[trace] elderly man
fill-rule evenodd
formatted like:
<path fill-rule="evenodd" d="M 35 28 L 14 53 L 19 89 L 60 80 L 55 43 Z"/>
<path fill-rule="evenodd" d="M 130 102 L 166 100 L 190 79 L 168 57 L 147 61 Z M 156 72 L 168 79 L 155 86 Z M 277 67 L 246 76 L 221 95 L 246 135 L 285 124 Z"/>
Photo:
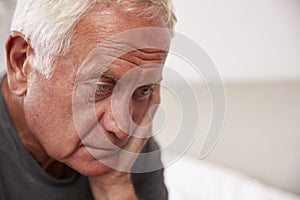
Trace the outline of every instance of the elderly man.
<path fill-rule="evenodd" d="M 69 0 L 43 1 L 39 0 L 18 0 L 12 24 L 11 32 L 6 43 L 7 73 L 1 75 L 0 110 L 1 119 L 0 124 L 0 199 L 52 199 L 83 199 L 113 199 L 117 200 L 128 199 L 167 199 L 167 192 L 164 182 L 159 154 L 147 157 L 136 157 L 142 153 L 157 152 L 158 146 L 149 135 L 151 131 L 151 118 L 159 101 L 159 83 L 163 64 L 166 58 L 170 39 L 170 30 L 173 26 L 175 19 L 169 0 L 79 0 L 75 1 Z"/>

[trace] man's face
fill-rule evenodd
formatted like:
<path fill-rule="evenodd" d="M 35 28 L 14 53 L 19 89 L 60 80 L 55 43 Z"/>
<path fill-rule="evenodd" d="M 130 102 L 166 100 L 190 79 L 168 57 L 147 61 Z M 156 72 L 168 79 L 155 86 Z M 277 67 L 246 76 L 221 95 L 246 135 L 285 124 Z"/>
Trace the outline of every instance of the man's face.
<path fill-rule="evenodd" d="M 166 57 L 166 51 L 154 48 L 138 49 L 122 53 L 116 53 L 119 46 L 121 51 L 140 42 L 149 44 L 151 38 L 145 34 L 145 41 L 133 41 L 137 38 L 115 41 L 111 40 L 99 49 L 99 44 L 109 37 L 118 33 L 136 28 L 151 27 L 164 27 L 162 20 L 150 20 L 122 10 L 115 5 L 100 12 L 96 8 L 90 12 L 88 16 L 84 17 L 75 28 L 70 51 L 65 55 L 55 60 L 55 70 L 52 77 L 48 80 L 34 69 L 30 72 L 27 91 L 24 101 L 24 109 L 27 122 L 33 137 L 51 158 L 66 164 L 85 175 L 98 175 L 107 171 L 109 168 L 97 161 L 115 156 L 117 150 L 127 144 L 136 128 L 134 125 L 139 125 L 148 112 L 149 107 L 158 102 L 151 101 L 159 95 L 159 88 L 158 84 L 161 79 L 162 66 Z M 165 45 L 160 46 L 168 46 L 169 39 L 164 38 Z M 108 60 L 113 62 L 106 62 Z"/>

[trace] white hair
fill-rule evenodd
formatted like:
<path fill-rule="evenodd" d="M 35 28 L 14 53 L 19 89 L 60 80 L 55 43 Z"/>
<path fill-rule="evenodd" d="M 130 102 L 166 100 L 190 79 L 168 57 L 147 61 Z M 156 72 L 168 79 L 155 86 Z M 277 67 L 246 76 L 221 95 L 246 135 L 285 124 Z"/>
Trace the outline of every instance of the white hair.
<path fill-rule="evenodd" d="M 12 22 L 11 31 L 18 31 L 24 34 L 26 38 L 30 41 L 31 46 L 34 50 L 37 60 L 35 60 L 34 65 L 38 70 L 48 78 L 50 78 L 53 71 L 54 70 L 52 66 L 55 58 L 66 53 L 70 46 L 73 30 L 76 24 L 96 3 L 100 2 L 104 3 L 111 2 L 127 4 L 125 9 L 136 10 L 142 14 L 148 14 L 148 16 L 156 17 L 163 16 L 165 21 L 165 25 L 171 29 L 172 29 L 176 20 L 171 3 L 171 0 L 74 0 L 18 0 Z M 139 3 L 146 5 L 142 10 L 140 7 L 135 9 L 134 5 Z"/>

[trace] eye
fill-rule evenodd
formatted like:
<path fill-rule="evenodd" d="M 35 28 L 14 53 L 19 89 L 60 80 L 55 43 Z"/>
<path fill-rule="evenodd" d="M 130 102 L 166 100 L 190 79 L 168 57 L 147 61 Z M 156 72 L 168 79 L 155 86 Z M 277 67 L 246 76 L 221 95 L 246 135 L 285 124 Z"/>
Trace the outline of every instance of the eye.
<path fill-rule="evenodd" d="M 114 87 L 114 84 L 113 83 L 105 82 L 99 82 L 96 84 L 95 93 L 95 101 L 99 101 L 109 96 L 110 96 L 113 91 Z"/>
<path fill-rule="evenodd" d="M 154 86 L 154 84 L 151 85 L 148 85 L 140 87 L 135 90 L 133 94 L 133 98 L 137 100 L 144 100 L 148 98 L 148 96 L 149 98 L 153 90 Z"/>
<path fill-rule="evenodd" d="M 97 87 L 96 92 L 100 93 L 105 94 L 109 92 L 113 89 L 113 86 L 110 84 L 103 83 L 99 83 L 98 85 L 97 83 Z"/>

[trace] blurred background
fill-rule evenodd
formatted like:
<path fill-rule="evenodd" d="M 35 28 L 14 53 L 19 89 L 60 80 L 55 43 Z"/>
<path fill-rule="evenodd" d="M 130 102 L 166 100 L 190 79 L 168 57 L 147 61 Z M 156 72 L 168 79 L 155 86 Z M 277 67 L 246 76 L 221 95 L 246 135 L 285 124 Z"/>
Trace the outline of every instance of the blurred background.
<path fill-rule="evenodd" d="M 226 94 L 226 116 L 221 138 L 212 153 L 203 161 L 231 170 L 241 173 L 266 185 L 297 194 L 297 200 L 300 194 L 300 0 L 230 0 L 226 1 L 218 0 L 192 0 L 186 1 L 174 0 L 174 5 L 178 20 L 175 30 L 189 37 L 199 44 L 213 61 L 223 80 Z M 192 72 L 189 79 L 199 98 L 199 116 L 200 124 L 197 138 L 186 153 L 193 158 L 199 158 L 200 148 L 208 128 L 212 111 L 209 93 L 203 85 L 203 80 L 196 79 Z M 162 146 L 166 146 L 174 137 L 175 129 L 171 131 L 164 131 L 158 138 Z M 163 106 L 168 107 L 171 101 L 176 104 L 169 95 L 164 95 L 168 98 L 163 98 Z M 277 195 L 269 197 L 265 193 L 263 199 L 285 199 Z M 178 119 L 176 114 L 172 114 L 174 125 Z M 182 67 L 183 74 L 187 67 Z M 185 187 L 184 179 L 181 187 Z M 251 199 L 261 199 L 257 196 Z M 243 187 L 236 184 L 236 188 Z M 232 197 L 227 199 L 240 199 Z M 177 64 L 169 61 L 173 65 Z"/>
<path fill-rule="evenodd" d="M 202 47 L 214 63 L 223 81 L 226 94 L 226 115 L 221 138 L 212 153 L 204 160 L 199 160 L 200 148 L 209 125 L 212 113 L 212 109 L 210 96 L 202 78 L 190 72 L 186 63 L 181 63 L 176 56 L 170 56 L 167 65 L 177 70 L 179 74 L 185 74 L 185 78 L 191 85 L 198 99 L 199 111 L 194 109 L 200 120 L 197 136 L 182 159 L 166 168 L 166 180 L 170 190 L 170 199 L 300 199 L 300 28 L 300 0 L 194 0 L 173 0 L 178 20 L 175 30 L 180 33 L 186 35 Z M 162 90 L 162 107 L 168 110 L 165 128 L 156 136 L 162 148 L 166 147 L 174 140 L 180 121 L 180 105 L 167 91 Z M 14 0 L 0 0 L 0 69 L 4 71 L 4 42 L 7 36 L 14 3 Z M 165 77 L 177 87 L 185 91 L 181 83 L 171 77 Z M 163 156 L 177 152 L 175 148 Z"/>

